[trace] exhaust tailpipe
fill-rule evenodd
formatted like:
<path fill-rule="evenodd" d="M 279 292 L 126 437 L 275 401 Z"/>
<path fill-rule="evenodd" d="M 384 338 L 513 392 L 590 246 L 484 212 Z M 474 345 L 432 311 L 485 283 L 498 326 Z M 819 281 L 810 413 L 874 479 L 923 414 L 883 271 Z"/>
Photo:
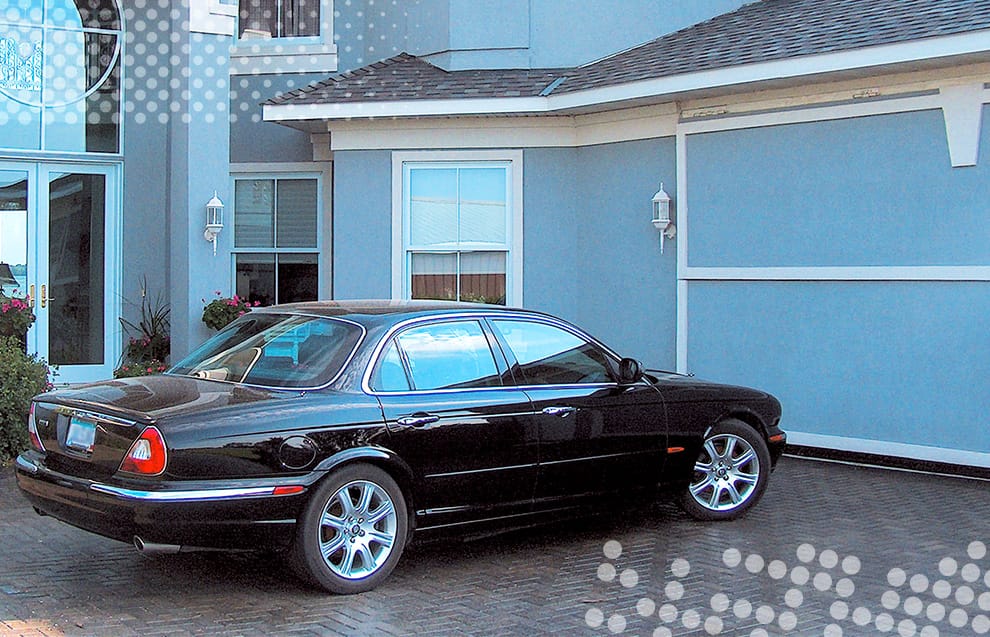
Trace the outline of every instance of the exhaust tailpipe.
<path fill-rule="evenodd" d="M 182 550 L 182 546 L 171 544 L 162 544 L 145 542 L 140 536 L 134 536 L 133 543 L 138 552 L 146 555 L 163 554 L 177 554 Z"/>

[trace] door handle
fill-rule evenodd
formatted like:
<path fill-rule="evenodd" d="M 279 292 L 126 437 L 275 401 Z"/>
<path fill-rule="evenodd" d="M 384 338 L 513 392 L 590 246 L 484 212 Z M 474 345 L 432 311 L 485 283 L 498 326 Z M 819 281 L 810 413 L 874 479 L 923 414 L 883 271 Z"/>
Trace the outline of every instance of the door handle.
<path fill-rule="evenodd" d="M 574 406 L 550 406 L 542 410 L 542 414 L 564 418 L 578 410 Z"/>
<path fill-rule="evenodd" d="M 402 417 L 397 420 L 398 424 L 405 426 L 420 427 L 439 421 L 439 416 L 430 414 L 418 413 L 410 416 Z"/>
<path fill-rule="evenodd" d="M 27 300 L 30 307 L 34 309 L 35 303 L 35 294 L 36 288 L 34 284 L 30 284 L 29 289 Z"/>
<path fill-rule="evenodd" d="M 46 291 L 46 285 L 42 283 L 41 288 L 41 307 L 45 308 L 48 302 L 54 301 L 55 299 L 47 296 Z"/>

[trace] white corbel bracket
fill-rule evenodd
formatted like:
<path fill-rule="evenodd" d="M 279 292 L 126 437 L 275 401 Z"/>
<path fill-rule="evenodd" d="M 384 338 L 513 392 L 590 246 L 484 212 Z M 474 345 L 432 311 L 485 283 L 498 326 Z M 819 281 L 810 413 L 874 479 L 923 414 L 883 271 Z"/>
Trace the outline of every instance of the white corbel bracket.
<path fill-rule="evenodd" d="M 939 91 L 952 167 L 974 166 L 977 164 L 981 132 L 983 104 L 988 92 L 981 82 L 970 84 L 942 87 Z"/>

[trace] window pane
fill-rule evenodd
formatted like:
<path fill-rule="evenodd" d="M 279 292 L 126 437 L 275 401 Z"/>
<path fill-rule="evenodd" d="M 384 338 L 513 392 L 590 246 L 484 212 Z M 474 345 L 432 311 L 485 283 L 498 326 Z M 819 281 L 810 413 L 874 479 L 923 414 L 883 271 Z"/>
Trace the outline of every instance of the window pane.
<path fill-rule="evenodd" d="M 396 391 L 408 391 L 410 387 L 394 340 L 392 341 L 380 358 L 371 382 L 371 387 L 377 391 L 391 392 Z"/>
<path fill-rule="evenodd" d="M 277 183 L 277 198 L 276 247 L 304 247 L 313 248 L 317 247 L 317 181 L 313 179 L 279 179 Z"/>
<path fill-rule="evenodd" d="M 24 297 L 27 293 L 27 249 L 28 245 L 27 228 L 28 220 L 27 209 L 27 173 L 22 171 L 0 171 L 0 295 Z"/>
<path fill-rule="evenodd" d="M 425 390 L 500 386 L 500 382 L 493 356 L 486 337 L 479 324 L 473 321 L 461 321 L 450 323 L 434 324 L 407 330 L 398 336 L 398 341 L 408 360 L 414 389 Z"/>
<path fill-rule="evenodd" d="M 272 305 L 276 302 L 275 285 L 275 256 L 270 254 L 236 254 L 235 258 L 236 280 L 235 290 L 238 296 L 252 303 L 256 302 L 263 306 Z"/>
<path fill-rule="evenodd" d="M 255 180 L 235 180 L 235 188 L 234 215 L 235 219 L 234 238 L 235 247 L 269 248 L 274 246 L 274 180 L 265 179 Z"/>
<path fill-rule="evenodd" d="M 459 239 L 461 243 L 481 242 L 505 244 L 506 240 L 506 168 L 467 168 L 459 170 L 460 200 L 460 230 Z"/>
<path fill-rule="evenodd" d="M 603 383 L 612 381 L 605 356 L 598 348 L 571 333 L 555 327 L 535 322 L 497 320 L 492 322 L 502 335 L 520 365 L 527 384 L 558 384 Z"/>
<path fill-rule="evenodd" d="M 277 258 L 278 264 L 278 286 L 277 303 L 288 303 L 318 300 L 318 254 L 279 254 Z"/>
<path fill-rule="evenodd" d="M 239 0 L 239 37 L 244 38 L 265 38 L 278 37 L 276 27 L 278 16 L 278 12 L 276 0 Z"/>
<path fill-rule="evenodd" d="M 457 300 L 457 254 L 445 254 L 419 253 L 411 255 L 411 283 L 410 294 L 412 299 Z"/>
<path fill-rule="evenodd" d="M 282 0 L 282 27 L 281 36 L 318 36 L 320 32 L 320 0 Z"/>
<path fill-rule="evenodd" d="M 474 302 L 505 305 L 506 296 L 506 252 L 466 252 L 460 254 L 460 300 Z"/>
<path fill-rule="evenodd" d="M 446 244 L 456 244 L 458 236 L 457 205 L 457 169 L 410 169 L 409 174 L 409 214 L 410 220 L 409 239 L 410 245 L 424 247 Z"/>

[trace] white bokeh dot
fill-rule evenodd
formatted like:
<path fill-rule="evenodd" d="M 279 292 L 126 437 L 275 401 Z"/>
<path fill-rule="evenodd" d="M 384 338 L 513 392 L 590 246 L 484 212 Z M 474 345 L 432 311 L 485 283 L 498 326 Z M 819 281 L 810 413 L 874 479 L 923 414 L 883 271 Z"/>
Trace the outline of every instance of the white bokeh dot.
<path fill-rule="evenodd" d="M 710 635 L 720 635 L 724 627 L 723 620 L 717 616 L 709 616 L 704 623 L 704 631 Z"/>
<path fill-rule="evenodd" d="M 592 628 L 600 627 L 604 621 L 604 615 L 600 609 L 596 608 L 590 608 L 585 615 L 585 621 L 588 626 Z"/>
<path fill-rule="evenodd" d="M 790 578 L 793 583 L 800 586 L 806 585 L 810 578 L 810 574 L 807 568 L 800 566 L 792 568 Z"/>
<path fill-rule="evenodd" d="M 953 627 L 960 628 L 964 627 L 968 622 L 968 615 L 964 609 L 956 608 L 949 613 L 949 622 Z"/>
<path fill-rule="evenodd" d="M 887 579 L 888 583 L 892 586 L 898 587 L 903 586 L 907 579 L 906 573 L 903 569 L 897 568 L 893 568 L 888 572 Z"/>
<path fill-rule="evenodd" d="M 803 594 L 799 589 L 793 588 L 787 591 L 784 596 L 784 600 L 786 605 L 792 608 L 797 608 L 801 606 L 804 600 Z"/>
<path fill-rule="evenodd" d="M 738 599 L 733 605 L 733 614 L 740 619 L 748 618 L 752 614 L 753 610 L 752 604 L 747 599 Z"/>
<path fill-rule="evenodd" d="M 864 626 L 870 623 L 872 616 L 871 612 L 866 607 L 857 607 L 852 614 L 852 619 L 855 624 L 859 626 Z"/>
<path fill-rule="evenodd" d="M 820 572 L 814 576 L 812 582 L 815 588 L 820 591 L 825 591 L 831 588 L 832 584 L 832 578 L 828 573 Z"/>
<path fill-rule="evenodd" d="M 981 572 L 979 567 L 975 564 L 969 563 L 961 568 L 960 574 L 963 580 L 970 583 L 974 583 L 980 579 Z"/>
<path fill-rule="evenodd" d="M 922 628 L 919 633 L 919 637 L 939 637 L 940 634 L 938 630 L 935 626 L 928 625 Z"/>
<path fill-rule="evenodd" d="M 900 604 L 900 597 L 896 591 L 888 590 L 881 595 L 881 604 L 885 609 L 890 610 L 897 608 Z"/>
<path fill-rule="evenodd" d="M 855 591 L 855 586 L 852 580 L 848 578 L 841 578 L 836 582 L 835 587 L 836 595 L 837 593 L 840 597 L 849 598 Z"/>
<path fill-rule="evenodd" d="M 928 605 L 926 609 L 926 616 L 930 621 L 939 622 L 945 618 L 946 614 L 945 606 L 940 603 L 936 602 Z"/>
<path fill-rule="evenodd" d="M 845 620 L 849 614 L 849 607 L 844 601 L 835 601 L 830 606 L 829 610 L 831 618 L 838 620 Z"/>
<path fill-rule="evenodd" d="M 799 545 L 796 551 L 796 555 L 799 560 L 805 563 L 809 563 L 814 559 L 816 551 L 813 545 L 804 542 L 803 544 Z"/>
<path fill-rule="evenodd" d="M 772 560 L 767 567 L 767 572 L 770 577 L 774 579 L 781 579 L 787 574 L 787 566 L 782 560 Z"/>
<path fill-rule="evenodd" d="M 825 627 L 823 633 L 823 637 L 842 637 L 843 633 L 842 629 L 839 625 L 835 624 L 830 624 Z"/>
<path fill-rule="evenodd" d="M 740 550 L 733 548 L 729 548 L 724 551 L 722 557 L 723 563 L 730 568 L 736 568 L 740 563 L 742 558 Z"/>
<path fill-rule="evenodd" d="M 795 629 L 797 625 L 797 617 L 792 611 L 785 611 L 780 614 L 778 621 L 779 626 L 785 631 L 791 631 Z"/>
<path fill-rule="evenodd" d="M 666 623 L 674 622 L 677 619 L 678 613 L 677 607 L 672 604 L 665 604 L 660 607 L 658 614 L 659 618 Z"/>
<path fill-rule="evenodd" d="M 982 541 L 973 541 L 968 545 L 967 554 L 970 558 L 976 560 L 983 559 L 987 554 L 987 547 Z"/>
<path fill-rule="evenodd" d="M 837 554 L 834 550 L 828 549 L 819 554 L 819 563 L 824 567 L 830 569 L 838 565 L 839 560 Z"/>
<path fill-rule="evenodd" d="M 616 576 L 616 568 L 610 563 L 602 563 L 597 570 L 597 575 L 599 579 L 605 582 L 610 582 L 614 580 Z"/>
<path fill-rule="evenodd" d="M 924 609 L 924 604 L 918 597 L 912 596 L 905 599 L 903 605 L 904 610 L 908 615 L 915 616 L 919 615 Z"/>
<path fill-rule="evenodd" d="M 682 578 L 687 576 L 690 571 L 690 565 L 688 561 L 681 558 L 676 558 L 671 564 L 671 571 L 675 577 Z"/>
<path fill-rule="evenodd" d="M 639 583 L 639 577 L 637 571 L 633 569 L 624 569 L 619 576 L 620 584 L 626 588 L 633 588 Z M 207 117 L 211 117 L 208 114 Z"/>
<path fill-rule="evenodd" d="M 673 634 L 670 629 L 664 626 L 656 628 L 652 634 L 653 637 L 673 637 Z"/>
<path fill-rule="evenodd" d="M 875 619 L 874 624 L 877 629 L 882 632 L 888 632 L 892 630 L 895 623 L 893 618 L 890 614 L 884 613 L 879 613 Z"/>
<path fill-rule="evenodd" d="M 651 598 L 642 598 L 637 603 L 636 609 L 638 614 L 644 617 L 652 616 L 656 610 L 656 604 Z"/>
<path fill-rule="evenodd" d="M 754 574 L 758 573 L 762 570 L 765 563 L 763 557 L 757 554 L 751 554 L 746 558 L 745 565 L 746 570 Z"/>
<path fill-rule="evenodd" d="M 915 574 L 910 578 L 909 583 L 911 590 L 916 593 L 924 592 L 928 587 L 929 582 L 927 577 L 922 574 Z"/>
<path fill-rule="evenodd" d="M 941 574 L 946 577 L 951 577 L 957 572 L 958 566 L 956 560 L 950 557 L 944 557 L 939 563 L 938 567 Z"/>
<path fill-rule="evenodd" d="M 956 601 L 961 605 L 969 605 L 975 600 L 975 593 L 971 587 L 963 585 L 956 588 L 955 597 Z"/>
<path fill-rule="evenodd" d="M 904 619 L 898 623 L 897 628 L 899 637 L 915 637 L 917 630 L 916 624 L 911 619 Z"/>
<path fill-rule="evenodd" d="M 722 613 L 729 609 L 731 603 L 729 597 L 723 593 L 718 593 L 713 595 L 710 601 L 710 605 L 713 611 L 718 613 Z"/>
<path fill-rule="evenodd" d="M 666 584 L 665 589 L 665 594 L 667 598 L 675 601 L 681 599 L 684 593 L 684 587 L 679 581 L 671 581 Z"/>
<path fill-rule="evenodd" d="M 608 620 L 607 624 L 608 630 L 614 634 L 622 633 L 626 629 L 627 623 L 624 616 L 617 614 L 613 614 Z"/>
<path fill-rule="evenodd" d="M 762 605 L 756 609 L 755 616 L 757 621 L 762 624 L 769 624 L 773 622 L 775 615 L 773 608 L 768 605 Z"/>
<path fill-rule="evenodd" d="M 990 631 L 990 618 L 984 615 L 978 615 L 973 618 L 971 625 L 974 632 L 978 634 L 985 634 Z"/>
<path fill-rule="evenodd" d="M 946 580 L 937 580 L 932 586 L 932 592 L 934 596 L 940 599 L 946 599 L 951 595 L 952 587 Z"/>
<path fill-rule="evenodd" d="M 690 609 L 683 612 L 681 616 L 681 622 L 684 627 L 690 630 L 694 629 L 701 625 L 701 618 L 699 613 L 695 609 Z"/>

